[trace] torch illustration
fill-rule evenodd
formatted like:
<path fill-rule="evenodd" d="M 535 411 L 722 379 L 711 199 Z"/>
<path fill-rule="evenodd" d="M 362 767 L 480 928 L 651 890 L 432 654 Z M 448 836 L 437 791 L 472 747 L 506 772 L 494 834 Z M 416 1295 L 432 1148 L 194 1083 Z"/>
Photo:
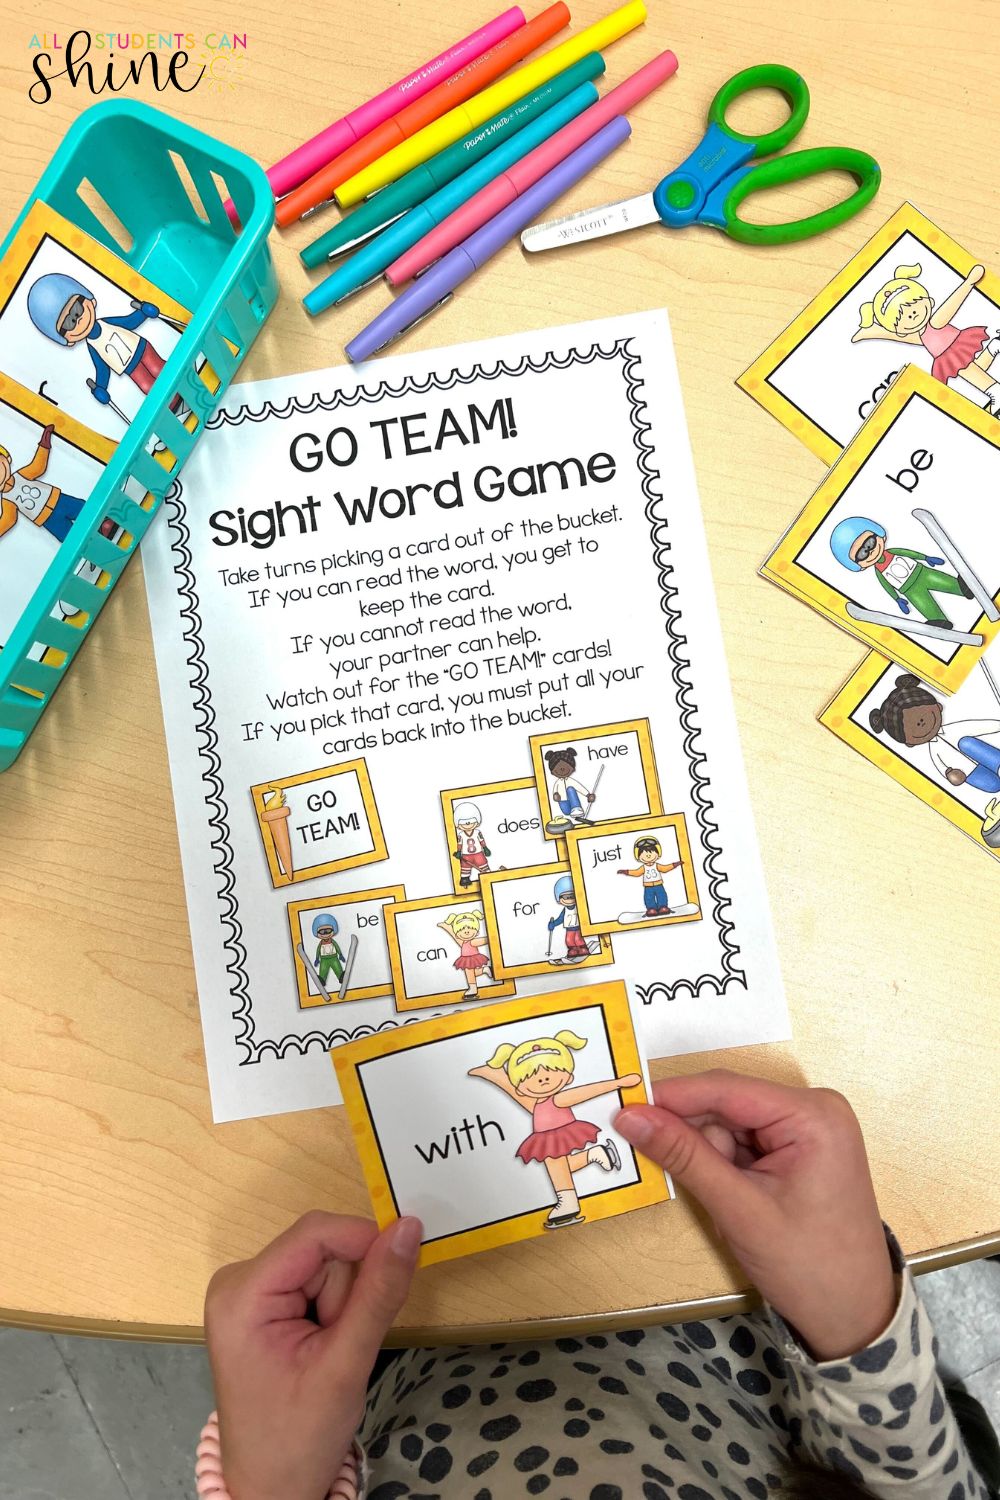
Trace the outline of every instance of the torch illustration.
<path fill-rule="evenodd" d="M 291 848 L 288 820 L 292 810 L 287 806 L 284 790 L 272 786 L 263 799 L 262 821 L 270 836 L 280 871 L 289 882 L 294 879 L 294 866 Z"/>

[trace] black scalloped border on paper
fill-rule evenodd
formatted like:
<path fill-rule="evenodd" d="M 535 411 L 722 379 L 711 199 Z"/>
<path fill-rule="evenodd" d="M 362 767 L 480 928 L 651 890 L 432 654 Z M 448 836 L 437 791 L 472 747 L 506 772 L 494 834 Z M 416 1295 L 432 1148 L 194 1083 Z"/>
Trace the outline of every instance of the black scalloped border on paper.
<path fill-rule="evenodd" d="M 618 340 L 608 349 L 594 343 L 586 352 L 572 348 L 562 358 L 552 351 L 539 358 L 526 356 L 513 365 L 500 361 L 490 370 L 478 364 L 465 374 L 455 370 L 448 376 L 406 377 L 398 383 L 382 382 L 373 391 L 361 385 L 351 394 L 325 399 L 317 393 L 305 401 L 292 397 L 280 407 L 267 400 L 257 409 L 219 410 L 206 425 L 215 428 L 346 408 L 391 397 L 452 389 L 456 386 L 591 363 L 595 360 L 621 359 L 641 485 L 657 569 L 675 696 L 692 783 L 692 798 L 705 857 L 712 911 L 723 954 L 720 973 L 638 987 L 642 1003 L 710 990 L 721 995 L 731 986 L 747 987 L 727 897 L 722 892 L 725 876 L 704 753 L 696 746 L 699 737 L 690 668 L 672 574 L 667 518 L 659 510 L 665 504 L 642 390 L 641 359 L 630 337 Z M 303 1057 L 313 1045 L 325 1049 L 404 1024 L 391 1019 L 378 1026 L 291 1033 L 279 1039 L 257 1038 L 236 885 L 233 851 L 211 691 L 190 549 L 182 482 L 174 483 L 164 502 L 178 591 L 196 723 L 214 861 L 227 970 L 241 1066 L 259 1062 L 266 1054 L 281 1059 L 293 1052 Z"/>

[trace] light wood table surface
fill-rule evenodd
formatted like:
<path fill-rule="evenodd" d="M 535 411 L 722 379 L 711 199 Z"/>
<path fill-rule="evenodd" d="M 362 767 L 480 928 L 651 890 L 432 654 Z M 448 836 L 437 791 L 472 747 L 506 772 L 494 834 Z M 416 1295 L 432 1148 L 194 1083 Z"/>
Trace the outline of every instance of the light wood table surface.
<path fill-rule="evenodd" d="M 669 234 L 656 227 L 531 262 L 513 245 L 404 345 L 410 349 L 664 305 L 670 310 L 752 796 L 794 1027 L 793 1042 L 657 1063 L 654 1074 L 715 1064 L 843 1089 L 866 1129 L 880 1203 L 907 1251 L 927 1265 L 997 1247 L 1000 1224 L 997 928 L 1000 870 L 951 826 L 824 731 L 814 716 L 863 654 L 852 639 L 754 575 L 760 560 L 823 475 L 818 460 L 733 385 L 734 378 L 906 197 L 996 270 L 1000 216 L 995 188 L 1000 32 L 990 0 L 831 1 L 652 3 L 648 24 L 607 51 L 609 83 L 669 45 L 681 60 L 677 77 L 633 112 L 634 138 L 566 199 L 563 211 L 648 189 L 696 143 L 717 86 L 754 61 L 793 64 L 809 81 L 814 104 L 800 145 L 851 144 L 870 150 L 883 164 L 883 192 L 859 219 L 822 238 L 768 252 L 742 247 L 708 229 Z M 0 780 L 0 1321 L 147 1337 L 197 1338 L 206 1281 L 220 1262 L 247 1256 L 311 1206 L 364 1213 L 368 1204 L 341 1109 L 212 1127 L 165 746 L 140 563 L 131 566 L 20 762 Z M 613 1317 L 622 1325 L 736 1308 L 745 1282 L 691 1204 L 681 1202 L 437 1267 L 420 1275 L 398 1326 L 401 1340 L 484 1336 L 501 1324 L 524 1336 L 542 1320 Z M 269 162 L 487 17 L 488 0 L 268 4 L 250 0 L 224 20 L 250 34 L 239 82 L 140 95 Z M 47 106 L 29 103 L 30 51 L 39 13 L 19 0 L 0 9 L 6 43 L 0 73 L 4 149 L 0 219 L 11 220 L 89 93 L 60 79 Z M 298 249 L 318 232 L 317 221 L 272 240 L 285 295 L 243 369 L 249 379 L 340 363 L 343 343 L 384 300 L 376 287 L 316 322 L 304 315 Z M 107 18 L 58 4 L 44 14 L 60 36 Z M 191 0 L 178 23 L 202 34 L 225 23 L 216 8 Z M 128 4 L 115 8 L 116 24 L 157 31 L 162 14 Z M 575 27 L 597 19 L 611 0 L 571 0 Z M 820 205 L 816 185 L 792 198 L 797 214 Z"/>

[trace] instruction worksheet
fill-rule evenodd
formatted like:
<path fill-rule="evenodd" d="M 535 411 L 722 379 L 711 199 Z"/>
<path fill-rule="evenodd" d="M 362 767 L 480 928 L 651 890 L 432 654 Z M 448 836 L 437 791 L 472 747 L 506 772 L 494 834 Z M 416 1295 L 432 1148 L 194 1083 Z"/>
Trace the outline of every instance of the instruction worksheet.
<path fill-rule="evenodd" d="M 648 1057 L 781 1039 L 789 1026 L 744 775 L 668 322 L 662 310 L 232 387 L 144 543 L 144 565 L 164 710 L 215 1119 L 227 1120 L 334 1104 L 341 1100 L 329 1050 L 420 1019 L 491 1002 L 625 980 Z"/>

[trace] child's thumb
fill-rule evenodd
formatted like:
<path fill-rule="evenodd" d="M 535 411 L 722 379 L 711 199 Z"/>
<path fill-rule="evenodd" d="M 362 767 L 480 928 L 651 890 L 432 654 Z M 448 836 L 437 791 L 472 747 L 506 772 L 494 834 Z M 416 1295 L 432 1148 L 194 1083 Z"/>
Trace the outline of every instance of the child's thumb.
<path fill-rule="evenodd" d="M 739 1170 L 712 1145 L 701 1132 L 678 1115 L 659 1107 L 635 1105 L 623 1109 L 614 1122 L 614 1129 L 647 1157 L 661 1166 L 699 1201 L 722 1228 L 739 1204 L 739 1200 L 749 1189 Z"/>
<path fill-rule="evenodd" d="M 404 1217 L 382 1232 L 370 1247 L 359 1266 L 353 1287 L 333 1330 L 337 1346 L 350 1348 L 358 1362 L 368 1368 L 373 1364 L 386 1335 L 407 1297 L 418 1258 L 423 1232 L 420 1221 L 412 1217 Z"/>

